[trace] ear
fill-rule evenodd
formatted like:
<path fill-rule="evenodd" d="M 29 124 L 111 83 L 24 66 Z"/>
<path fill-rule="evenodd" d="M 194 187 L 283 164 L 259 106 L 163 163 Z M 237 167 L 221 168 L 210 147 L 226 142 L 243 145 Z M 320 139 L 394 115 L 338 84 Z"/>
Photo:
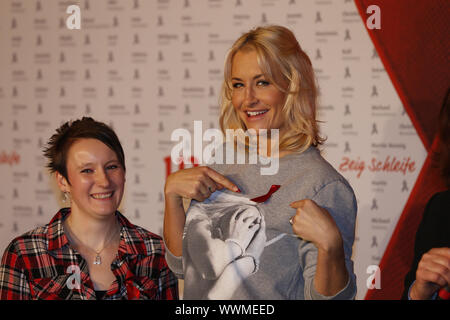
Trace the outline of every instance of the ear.
<path fill-rule="evenodd" d="M 66 192 L 70 192 L 70 186 L 67 180 L 63 175 L 58 172 L 55 172 L 55 175 L 56 181 L 60 190 L 64 193 Z"/>

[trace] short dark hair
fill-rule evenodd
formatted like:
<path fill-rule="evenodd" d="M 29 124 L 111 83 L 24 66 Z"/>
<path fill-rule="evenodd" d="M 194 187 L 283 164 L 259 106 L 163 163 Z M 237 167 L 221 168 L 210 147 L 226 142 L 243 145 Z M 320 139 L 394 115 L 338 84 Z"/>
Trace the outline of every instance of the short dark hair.
<path fill-rule="evenodd" d="M 68 181 L 69 181 L 67 173 L 67 158 L 68 152 L 71 146 L 77 139 L 88 138 L 96 139 L 102 142 L 116 153 L 119 162 L 125 171 L 125 158 L 123 149 L 119 140 L 113 129 L 104 123 L 97 121 L 90 117 L 84 117 L 81 119 L 66 122 L 56 129 L 56 133 L 51 136 L 44 151 L 44 155 L 48 160 L 47 168 L 49 168 L 50 172 L 58 172 Z"/>

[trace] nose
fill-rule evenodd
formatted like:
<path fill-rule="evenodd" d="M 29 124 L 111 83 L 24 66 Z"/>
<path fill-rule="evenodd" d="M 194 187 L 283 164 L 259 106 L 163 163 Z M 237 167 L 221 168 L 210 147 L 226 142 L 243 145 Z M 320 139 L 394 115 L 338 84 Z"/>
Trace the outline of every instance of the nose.
<path fill-rule="evenodd" d="M 258 101 L 257 97 L 256 97 L 254 88 L 251 86 L 247 86 L 245 89 L 244 104 L 245 106 L 250 107 L 254 106 Z"/>
<path fill-rule="evenodd" d="M 98 186 L 106 188 L 107 187 L 110 185 L 110 180 L 108 174 L 104 171 L 106 170 L 98 170 L 96 176 L 96 183 Z"/>

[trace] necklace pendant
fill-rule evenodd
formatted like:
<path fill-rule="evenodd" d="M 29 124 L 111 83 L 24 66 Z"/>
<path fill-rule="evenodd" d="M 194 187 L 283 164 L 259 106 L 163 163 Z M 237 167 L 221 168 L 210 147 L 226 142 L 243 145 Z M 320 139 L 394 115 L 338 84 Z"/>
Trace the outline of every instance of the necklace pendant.
<path fill-rule="evenodd" d="M 101 263 L 101 258 L 99 254 L 97 254 L 93 263 L 95 265 L 100 265 Z"/>

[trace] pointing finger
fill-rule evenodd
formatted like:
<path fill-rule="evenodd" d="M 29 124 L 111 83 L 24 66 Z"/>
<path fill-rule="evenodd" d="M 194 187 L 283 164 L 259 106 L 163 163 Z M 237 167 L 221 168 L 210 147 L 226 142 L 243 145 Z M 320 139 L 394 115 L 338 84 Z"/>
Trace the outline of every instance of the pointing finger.
<path fill-rule="evenodd" d="M 206 172 L 211 179 L 215 181 L 215 183 L 217 183 L 230 190 L 230 191 L 237 192 L 241 192 L 239 188 L 237 186 L 224 176 L 212 169 L 209 168 L 208 167 Z"/>

